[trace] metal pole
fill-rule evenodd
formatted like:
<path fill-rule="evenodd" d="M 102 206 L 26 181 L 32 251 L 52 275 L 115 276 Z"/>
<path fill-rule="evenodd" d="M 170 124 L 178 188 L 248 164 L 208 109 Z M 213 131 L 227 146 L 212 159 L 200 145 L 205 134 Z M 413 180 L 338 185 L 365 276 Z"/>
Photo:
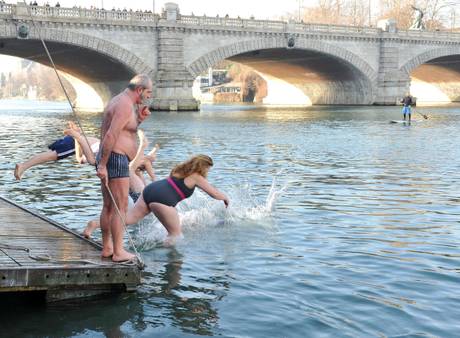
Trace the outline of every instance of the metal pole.
<path fill-rule="evenodd" d="M 298 0 L 298 22 L 302 21 L 301 20 L 301 6 L 302 8 L 301 1 L 303 0 Z"/>
<path fill-rule="evenodd" d="M 370 28 L 371 25 L 371 0 L 369 0 L 368 7 L 369 5 L 368 12 L 368 22 Z"/>
<path fill-rule="evenodd" d="M 155 0 L 152 0 L 152 10 L 154 14 L 155 12 Z"/>

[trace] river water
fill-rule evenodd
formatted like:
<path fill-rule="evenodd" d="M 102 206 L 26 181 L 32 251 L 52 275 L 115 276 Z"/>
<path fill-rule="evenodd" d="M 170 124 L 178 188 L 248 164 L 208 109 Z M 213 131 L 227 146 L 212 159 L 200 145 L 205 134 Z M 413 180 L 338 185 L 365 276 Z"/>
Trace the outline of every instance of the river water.
<path fill-rule="evenodd" d="M 209 176 L 209 181 L 231 197 L 230 209 L 199 192 L 179 206 L 185 237 L 173 248 L 160 245 L 166 233 L 152 216 L 130 230 L 147 266 L 142 285 L 137 292 L 88 301 L 83 304 L 65 304 L 8 309 L 1 317 L 1 336 L 8 337 L 186 337 L 209 336 L 234 337 L 454 337 L 460 333 L 460 214 L 459 205 L 460 108 L 418 108 L 430 118 L 425 121 L 416 113 L 413 125 L 390 124 L 388 120 L 401 118 L 398 107 L 346 107 L 295 109 L 258 108 L 251 106 L 209 106 L 196 113 L 155 112 L 143 126 L 150 141 L 162 145 L 155 164 L 158 177 L 166 177 L 173 165 L 196 153 L 209 154 L 216 162 Z M 65 104 L 2 101 L 0 105 L 0 193 L 80 232 L 88 220 L 98 215 L 101 203 L 97 179 L 91 167 L 77 165 L 70 159 L 30 169 L 19 183 L 13 179 L 14 164 L 39 151 L 61 135 L 65 122 L 73 117 Z M 101 117 L 95 113 L 80 113 L 87 134 L 97 134 Z"/>

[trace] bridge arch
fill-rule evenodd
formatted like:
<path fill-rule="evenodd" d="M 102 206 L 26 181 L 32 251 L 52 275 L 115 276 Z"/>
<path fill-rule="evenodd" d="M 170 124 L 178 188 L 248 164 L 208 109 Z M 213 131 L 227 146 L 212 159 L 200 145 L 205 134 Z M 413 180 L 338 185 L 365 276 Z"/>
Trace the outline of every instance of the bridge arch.
<path fill-rule="evenodd" d="M 110 97 L 124 88 L 128 80 L 136 73 L 145 73 L 153 79 L 155 71 L 140 58 L 131 52 L 109 41 L 82 33 L 65 29 L 46 28 L 42 27 L 39 34 L 47 44 L 57 68 L 78 78 L 94 88 L 105 103 Z M 17 40 L 17 28 L 15 24 L 11 24 L 5 29 L 0 31 L 0 38 L 1 44 L 0 53 L 2 54 L 24 58 L 49 66 L 51 65 L 41 45 L 40 37 L 36 29 L 31 28 L 27 40 Z M 78 52 L 83 51 L 88 62 L 81 67 Z M 97 63 L 105 64 L 104 69 L 97 69 Z M 36 53 L 39 49 L 43 53 Z M 110 70 L 114 74 L 107 74 Z"/>
<path fill-rule="evenodd" d="M 333 76 L 329 76 L 328 80 L 322 83 L 313 81 L 307 85 L 306 83 L 300 84 L 301 80 L 299 77 L 295 86 L 301 89 L 313 104 L 373 104 L 376 91 L 375 89 L 377 84 L 377 74 L 367 62 L 355 54 L 343 48 L 338 47 L 322 41 L 305 38 L 298 38 L 295 44 L 295 48 L 289 48 L 286 53 L 295 51 L 298 52 L 314 53 L 313 57 L 317 57 L 324 55 L 331 60 L 334 59 L 336 64 L 341 64 L 347 72 L 353 72 L 355 80 L 349 78 L 345 81 L 338 80 L 334 82 Z M 286 49 L 287 45 L 285 35 L 278 38 L 263 38 L 247 41 L 243 41 L 218 48 L 204 55 L 187 65 L 187 69 L 192 76 L 197 76 L 210 67 L 225 59 L 235 58 L 239 55 L 258 51 L 279 50 Z"/>
<path fill-rule="evenodd" d="M 413 70 L 431 60 L 442 57 L 456 55 L 460 55 L 460 46 L 452 46 L 450 47 L 433 49 L 420 54 L 414 57 L 405 63 L 400 69 L 400 71 L 409 76 Z"/>
<path fill-rule="evenodd" d="M 423 52 L 407 61 L 400 69 L 401 74 L 407 78 L 410 85 L 410 90 L 411 94 L 418 98 L 418 102 L 422 104 L 444 104 L 452 102 L 460 102 L 460 46 L 449 46 L 442 48 L 438 48 Z"/>

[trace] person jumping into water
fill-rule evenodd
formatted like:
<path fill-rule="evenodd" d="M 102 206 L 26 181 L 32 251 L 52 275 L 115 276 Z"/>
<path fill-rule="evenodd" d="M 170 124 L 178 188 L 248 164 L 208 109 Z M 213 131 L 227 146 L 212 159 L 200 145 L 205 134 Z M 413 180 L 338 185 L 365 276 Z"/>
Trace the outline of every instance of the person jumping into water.
<path fill-rule="evenodd" d="M 193 194 L 195 187 L 198 187 L 217 200 L 222 200 L 227 208 L 229 204 L 228 197 L 210 184 L 207 180 L 207 176 L 210 169 L 213 165 L 212 159 L 206 155 L 196 155 L 190 159 L 174 167 L 171 172 L 170 177 L 150 183 L 144 190 L 132 209 L 127 212 L 126 224 L 134 224 L 151 212 L 155 213 L 154 214 L 167 230 L 169 236 L 173 239 L 182 234 L 179 216 L 175 206 L 181 201 L 189 197 Z"/>
<path fill-rule="evenodd" d="M 67 130 L 72 129 L 77 129 L 76 125 L 72 122 L 69 122 L 69 128 L 64 131 L 65 137 L 58 139 L 48 146 L 49 150 L 48 151 L 39 153 L 34 155 L 25 161 L 20 163 L 17 163 L 15 167 L 14 174 L 16 180 L 20 180 L 25 171 L 32 167 L 52 161 L 58 161 L 73 155 L 76 154 L 75 140 L 73 136 L 66 133 Z M 95 153 L 99 147 L 99 139 L 94 137 L 87 137 L 90 147 Z M 86 158 L 77 154 L 77 161 L 80 163 L 84 163 L 88 160 Z"/>

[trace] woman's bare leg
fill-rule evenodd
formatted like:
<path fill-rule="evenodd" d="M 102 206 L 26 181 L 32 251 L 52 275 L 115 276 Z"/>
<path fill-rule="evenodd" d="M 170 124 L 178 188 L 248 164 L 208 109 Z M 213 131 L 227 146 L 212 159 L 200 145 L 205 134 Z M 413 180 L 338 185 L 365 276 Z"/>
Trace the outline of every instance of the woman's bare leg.
<path fill-rule="evenodd" d="M 137 223 L 140 219 L 144 218 L 150 211 L 144 201 L 142 194 L 141 194 L 132 209 L 128 210 L 126 218 L 126 224 L 128 225 Z"/>
<path fill-rule="evenodd" d="M 169 236 L 179 236 L 182 234 L 179 216 L 176 208 L 172 207 L 159 203 L 150 203 L 149 205 L 150 209 L 164 226 L 168 232 Z"/>
<path fill-rule="evenodd" d="M 16 180 L 20 180 L 24 172 L 31 167 L 37 165 L 51 161 L 56 161 L 57 159 L 57 155 L 56 151 L 52 150 L 49 150 L 49 151 L 37 154 L 32 157 L 28 160 L 24 162 L 16 164 L 14 174 Z"/>

